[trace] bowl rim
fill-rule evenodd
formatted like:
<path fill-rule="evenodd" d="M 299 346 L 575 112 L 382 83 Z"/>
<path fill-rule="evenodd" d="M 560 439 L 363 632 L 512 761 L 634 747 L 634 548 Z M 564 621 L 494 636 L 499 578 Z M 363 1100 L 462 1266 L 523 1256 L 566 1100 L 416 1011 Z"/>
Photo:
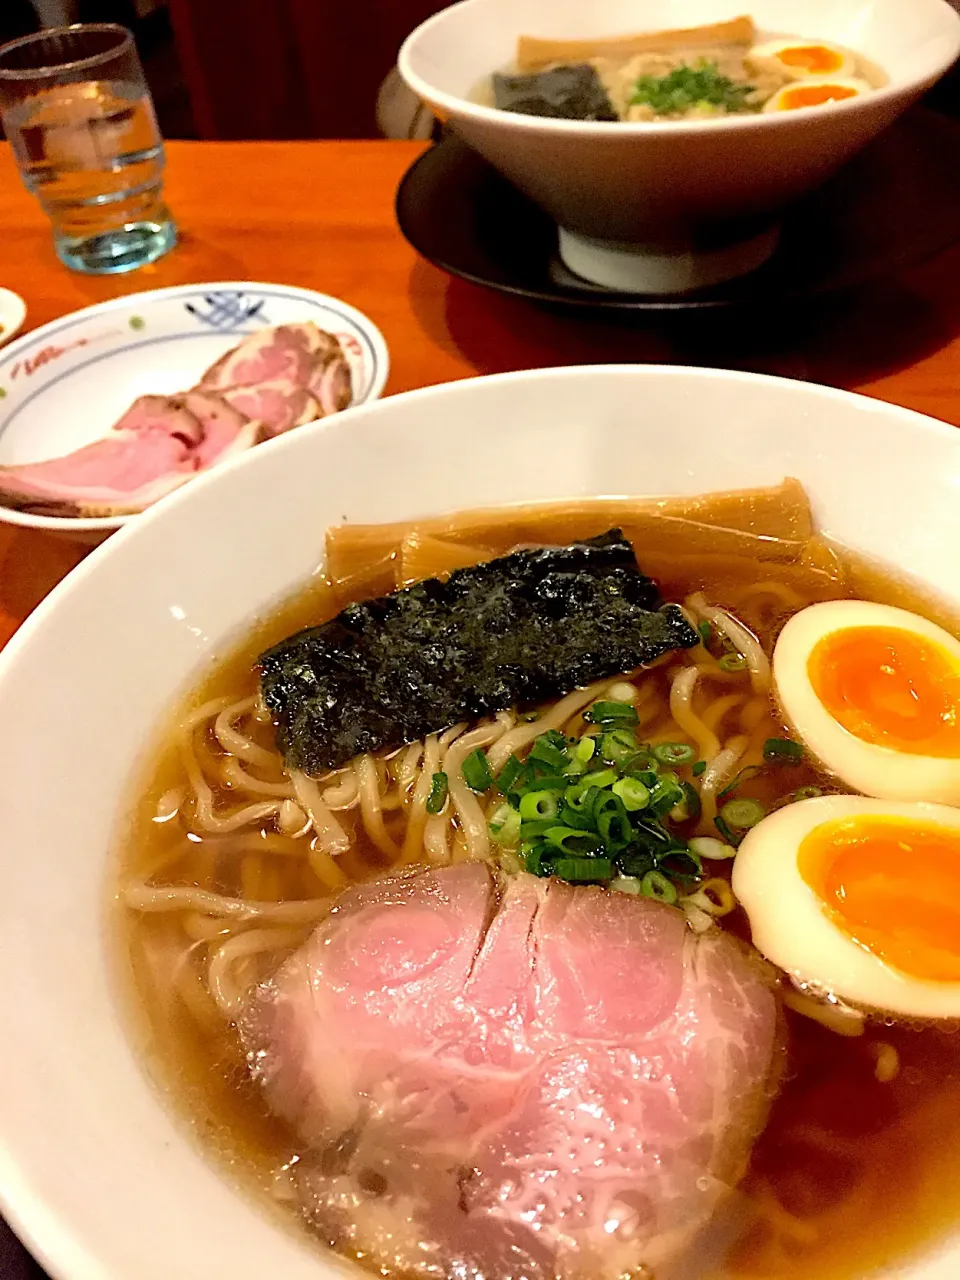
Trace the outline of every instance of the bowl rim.
<path fill-rule="evenodd" d="M 371 418 L 391 413 L 394 400 L 421 403 L 450 394 L 466 394 L 473 383 L 569 382 L 582 377 L 631 377 L 639 382 L 666 379 L 677 383 L 696 382 L 705 388 L 718 379 L 731 384 L 768 386 L 810 400 L 812 404 L 847 406 L 848 410 L 889 416 L 905 433 L 919 432 L 953 442 L 953 448 L 960 448 L 960 428 L 927 414 L 857 392 L 781 376 L 738 370 L 667 364 L 620 363 L 562 366 L 518 371 L 435 384 L 361 406 L 360 413 Z M 14 1231 L 51 1274 L 63 1280 L 119 1280 L 119 1273 L 107 1271 L 98 1256 L 89 1250 L 77 1215 L 61 1215 L 33 1181 L 24 1177 L 0 1132 L 0 1208 Z M 143 538 L 153 522 L 175 519 L 178 505 L 201 501 L 206 489 L 222 483 L 235 470 L 263 465 L 254 449 L 203 475 L 146 511 L 142 520 L 127 526 L 78 565 L 42 601 L 0 652 L 0 688 L 17 674 L 15 670 L 37 633 L 44 631 L 64 600 L 86 590 L 88 579 L 99 572 L 101 561 L 116 555 L 132 539 Z M 272 457 L 277 458 L 280 449 L 296 450 L 305 434 L 296 430 L 279 439 Z M 310 437 L 335 428 L 335 422 L 320 420 Z M 167 1107 L 169 1126 L 178 1123 Z"/>
<path fill-rule="evenodd" d="M 5 363 L 39 338 L 43 338 L 66 321 L 82 321 L 130 308 L 141 309 L 163 299 L 194 290 L 235 291 L 279 289 L 339 308 L 367 337 L 376 354 L 376 376 L 363 399 L 342 412 L 380 399 L 390 372 L 390 350 L 382 331 L 370 317 L 344 299 L 299 285 L 258 280 L 184 282 L 186 283 L 129 293 L 67 312 L 12 339 L 7 345 L 0 344 L 0 359 Z M 120 529 L 143 516 L 145 512 L 103 517 L 69 517 L 47 516 L 18 511 L 0 504 L 0 523 L 66 535 L 104 534 Z M 195 483 L 198 476 L 181 489 Z"/>
<path fill-rule="evenodd" d="M 406 38 L 400 48 L 397 64 L 401 77 L 418 97 L 452 116 L 532 133 L 543 131 L 556 137 L 610 138 L 610 121 L 581 121 L 522 115 L 479 104 L 431 85 L 411 65 L 418 43 L 435 27 L 449 20 L 452 12 L 482 4 L 484 0 L 459 0 L 419 24 Z M 811 106 L 786 112 L 714 117 L 703 120 L 690 120 L 617 122 L 616 138 L 649 138 L 702 136 L 720 132 L 765 130 L 824 118 L 819 106 Z M 850 113 L 866 110 L 870 106 L 918 96 L 938 81 L 960 57 L 960 13 L 946 0 L 932 0 L 940 7 L 944 21 L 952 26 L 953 40 L 949 56 L 940 58 L 925 72 L 906 79 L 893 80 L 868 94 L 832 103 L 828 119 L 838 111 Z"/>

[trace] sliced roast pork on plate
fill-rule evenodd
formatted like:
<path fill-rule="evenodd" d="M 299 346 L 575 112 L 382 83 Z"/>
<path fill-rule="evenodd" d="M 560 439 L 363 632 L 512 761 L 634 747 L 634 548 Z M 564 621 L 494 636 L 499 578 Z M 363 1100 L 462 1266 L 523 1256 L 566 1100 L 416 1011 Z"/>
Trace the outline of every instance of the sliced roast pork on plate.
<path fill-rule="evenodd" d="M 310 322 L 268 328 L 250 336 L 216 362 L 193 390 L 169 397 L 150 395 L 139 398 L 104 438 L 64 456 L 37 463 L 0 467 L 0 503 L 19 510 L 65 517 L 119 516 L 139 512 L 198 473 L 268 438 L 349 406 L 352 395 L 351 369 L 337 338 Z"/>
<path fill-rule="evenodd" d="M 254 445 L 331 414 L 378 399 L 388 377 L 389 355 L 383 336 L 369 318 L 339 298 L 287 284 L 234 281 L 176 286 L 126 295 L 79 310 L 33 329 L 0 350 L 0 523 L 47 530 L 85 543 L 97 542 L 191 477 Z M 147 433 L 130 406 L 149 404 L 153 424 Z"/>

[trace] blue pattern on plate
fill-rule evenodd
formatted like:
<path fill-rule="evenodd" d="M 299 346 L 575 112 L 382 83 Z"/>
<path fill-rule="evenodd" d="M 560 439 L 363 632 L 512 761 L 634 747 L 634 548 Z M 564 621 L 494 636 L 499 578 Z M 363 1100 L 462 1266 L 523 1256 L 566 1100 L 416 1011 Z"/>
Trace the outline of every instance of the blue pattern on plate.
<path fill-rule="evenodd" d="M 269 324 L 269 320 L 262 313 L 265 299 L 261 297 L 258 301 L 250 301 L 245 293 L 237 292 L 218 292 L 202 295 L 199 302 L 187 301 L 184 304 L 186 311 L 202 323 L 220 331 L 228 332 L 255 318 L 263 324 Z"/>

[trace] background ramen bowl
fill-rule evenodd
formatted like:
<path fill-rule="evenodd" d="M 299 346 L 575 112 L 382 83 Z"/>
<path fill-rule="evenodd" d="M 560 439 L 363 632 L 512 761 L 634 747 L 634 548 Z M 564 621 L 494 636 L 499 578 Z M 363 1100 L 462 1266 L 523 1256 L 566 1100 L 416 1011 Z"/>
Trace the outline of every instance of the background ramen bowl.
<path fill-rule="evenodd" d="M 775 249 L 777 217 L 786 205 L 824 180 L 896 118 L 947 70 L 960 52 L 960 16 L 943 0 L 593 0 L 464 0 L 427 20 L 405 41 L 398 66 L 409 87 L 476 150 L 550 214 L 560 226 L 560 253 L 568 268 L 592 282 L 629 292 L 678 292 L 731 278 L 757 266 Z M 728 19 L 749 12 L 760 32 L 820 38 L 847 46 L 884 70 L 890 81 L 884 89 L 829 107 L 707 121 L 622 124 L 547 120 L 499 111 L 470 101 L 486 76 L 512 62 L 519 33 L 558 38 L 585 37 L 694 26 Z"/>
<path fill-rule="evenodd" d="M 960 432 L 890 405 L 802 383 L 729 372 L 616 366 L 525 373 L 465 381 L 391 398 L 292 433 L 186 486 L 101 547 L 42 605 L 0 656 L 0 952 L 7 968 L 0 1029 L 0 1207 L 58 1280 L 325 1280 L 360 1273 L 275 1224 L 222 1176 L 153 1089 L 128 1031 L 111 950 L 108 904 L 112 845 L 147 751 L 179 699 L 239 634 L 316 571 L 326 526 L 341 521 L 386 521 L 474 506 L 589 495 L 690 493 L 800 478 L 812 497 L 816 516 L 827 533 L 918 575 L 960 607 Z M 896 1280 L 957 1280 L 960 1241 L 933 1260 L 895 1267 Z M 670 423 L 670 448 L 663 447 L 663 423 Z"/>

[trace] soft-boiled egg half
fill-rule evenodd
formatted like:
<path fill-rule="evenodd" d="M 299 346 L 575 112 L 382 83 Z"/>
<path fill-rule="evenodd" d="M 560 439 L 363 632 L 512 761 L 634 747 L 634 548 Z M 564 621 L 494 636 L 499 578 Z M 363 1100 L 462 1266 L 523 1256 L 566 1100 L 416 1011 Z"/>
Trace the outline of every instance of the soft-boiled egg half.
<path fill-rule="evenodd" d="M 867 81 L 852 77 L 830 77 L 826 78 L 809 78 L 788 84 L 772 95 L 764 105 L 763 112 L 788 111 L 840 102 L 857 97 L 872 91 L 872 87 Z"/>
<path fill-rule="evenodd" d="M 831 796 L 794 803 L 769 815 L 749 832 L 738 850 L 731 885 L 749 918 L 753 944 L 771 961 L 797 979 L 856 1006 L 923 1019 L 960 1017 L 960 811 L 941 805 L 894 803 L 854 796 Z"/>
<path fill-rule="evenodd" d="M 746 59 L 748 65 L 754 72 L 771 72 L 798 80 L 810 77 L 854 76 L 857 68 L 855 56 L 838 46 L 821 41 L 806 41 L 794 39 L 778 39 L 758 45 L 751 49 Z"/>
<path fill-rule="evenodd" d="M 786 720 L 814 757 L 829 771 L 854 790 L 879 798 L 960 804 L 960 642 L 942 628 L 906 610 L 864 601 L 837 601 L 811 605 L 788 620 L 776 643 L 772 660 L 775 692 Z"/>

